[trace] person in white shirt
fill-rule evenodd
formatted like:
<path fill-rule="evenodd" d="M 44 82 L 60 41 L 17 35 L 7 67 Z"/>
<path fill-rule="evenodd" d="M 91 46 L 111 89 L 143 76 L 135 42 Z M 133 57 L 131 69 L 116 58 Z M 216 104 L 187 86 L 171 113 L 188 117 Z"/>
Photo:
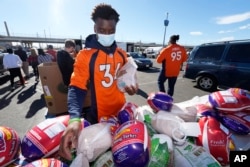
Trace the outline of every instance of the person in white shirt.
<path fill-rule="evenodd" d="M 19 77 L 21 85 L 25 86 L 25 81 L 22 75 L 21 70 L 22 65 L 22 61 L 19 56 L 13 53 L 13 49 L 9 48 L 8 47 L 7 52 L 9 54 L 4 55 L 3 62 L 4 68 L 8 70 L 10 74 L 11 90 L 14 90 L 15 88 L 14 83 L 14 79 L 17 75 Z"/>

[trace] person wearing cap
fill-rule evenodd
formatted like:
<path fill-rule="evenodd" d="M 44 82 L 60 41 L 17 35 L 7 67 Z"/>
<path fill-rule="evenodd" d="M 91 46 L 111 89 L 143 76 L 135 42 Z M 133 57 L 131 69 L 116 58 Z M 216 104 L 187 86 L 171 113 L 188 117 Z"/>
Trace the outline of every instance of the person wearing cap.
<path fill-rule="evenodd" d="M 161 50 L 160 54 L 158 55 L 156 59 L 157 63 L 162 63 L 162 68 L 159 75 L 158 80 L 158 87 L 160 92 L 166 92 L 164 84 L 167 79 L 168 81 L 168 89 L 167 91 L 168 95 L 173 96 L 174 92 L 174 89 L 177 78 L 179 74 L 182 63 L 186 61 L 187 60 L 187 56 L 185 48 L 177 43 L 177 42 L 179 39 L 179 35 L 172 35 L 169 40 L 169 42 L 168 46 L 167 46 Z"/>

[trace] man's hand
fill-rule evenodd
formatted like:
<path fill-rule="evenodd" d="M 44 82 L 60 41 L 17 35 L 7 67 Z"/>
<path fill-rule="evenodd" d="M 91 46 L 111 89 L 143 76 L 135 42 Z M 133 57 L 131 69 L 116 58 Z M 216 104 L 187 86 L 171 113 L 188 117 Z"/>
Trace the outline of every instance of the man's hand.
<path fill-rule="evenodd" d="M 77 148 L 78 142 L 78 138 L 82 128 L 82 123 L 77 121 L 75 122 L 70 123 L 64 132 L 61 138 L 59 149 L 59 155 L 64 158 L 71 161 L 72 159 L 71 151 L 73 148 Z"/>
<path fill-rule="evenodd" d="M 133 94 L 137 93 L 138 89 L 138 85 L 136 82 L 136 86 L 127 86 L 124 88 L 125 92 L 126 92 L 130 95 L 135 95 Z"/>
<path fill-rule="evenodd" d="M 127 73 L 126 70 L 119 70 L 117 73 L 117 78 L 118 78 Z"/>

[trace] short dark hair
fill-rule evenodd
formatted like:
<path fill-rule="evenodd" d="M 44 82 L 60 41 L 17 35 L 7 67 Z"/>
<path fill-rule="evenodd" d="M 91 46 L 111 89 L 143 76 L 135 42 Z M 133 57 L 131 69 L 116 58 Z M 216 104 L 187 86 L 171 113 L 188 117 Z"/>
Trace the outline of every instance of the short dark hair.
<path fill-rule="evenodd" d="M 94 22 L 99 18 L 107 20 L 115 20 L 116 22 L 116 24 L 119 20 L 119 15 L 116 10 L 111 7 L 113 6 L 103 3 L 102 3 L 98 5 L 93 9 L 92 15 L 91 17 Z"/>
<path fill-rule="evenodd" d="M 42 55 L 45 56 L 46 55 L 43 49 L 41 48 L 36 49 L 38 50 L 38 55 Z"/>
<path fill-rule="evenodd" d="M 12 48 L 8 48 L 6 49 L 7 53 L 12 54 L 13 53 L 13 49 Z"/>
<path fill-rule="evenodd" d="M 53 49 L 53 45 L 48 45 L 48 49 Z"/>
<path fill-rule="evenodd" d="M 76 46 L 75 41 L 71 39 L 67 39 L 66 41 L 65 39 L 65 48 L 75 47 Z"/>
<path fill-rule="evenodd" d="M 178 42 L 179 38 L 179 35 L 172 35 L 170 38 L 169 42 L 172 44 L 175 44 L 177 40 Z"/>

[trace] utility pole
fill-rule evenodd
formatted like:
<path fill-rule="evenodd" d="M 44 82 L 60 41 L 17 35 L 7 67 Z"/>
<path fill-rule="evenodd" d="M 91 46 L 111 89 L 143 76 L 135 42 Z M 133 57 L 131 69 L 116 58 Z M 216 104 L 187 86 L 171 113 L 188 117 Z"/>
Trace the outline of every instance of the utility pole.
<path fill-rule="evenodd" d="M 164 31 L 163 46 L 164 48 L 165 44 L 165 39 L 166 33 L 166 29 L 169 23 L 168 17 L 168 13 L 167 12 L 166 19 L 164 21 L 165 30 Z"/>
<path fill-rule="evenodd" d="M 4 21 L 5 27 L 7 34 L 8 37 L 10 37 L 9 31 L 8 28 L 7 23 L 8 22 Z"/>
<path fill-rule="evenodd" d="M 45 39 L 46 49 L 48 47 L 47 44 L 46 34 L 46 30 L 44 28 L 44 33 Z"/>

